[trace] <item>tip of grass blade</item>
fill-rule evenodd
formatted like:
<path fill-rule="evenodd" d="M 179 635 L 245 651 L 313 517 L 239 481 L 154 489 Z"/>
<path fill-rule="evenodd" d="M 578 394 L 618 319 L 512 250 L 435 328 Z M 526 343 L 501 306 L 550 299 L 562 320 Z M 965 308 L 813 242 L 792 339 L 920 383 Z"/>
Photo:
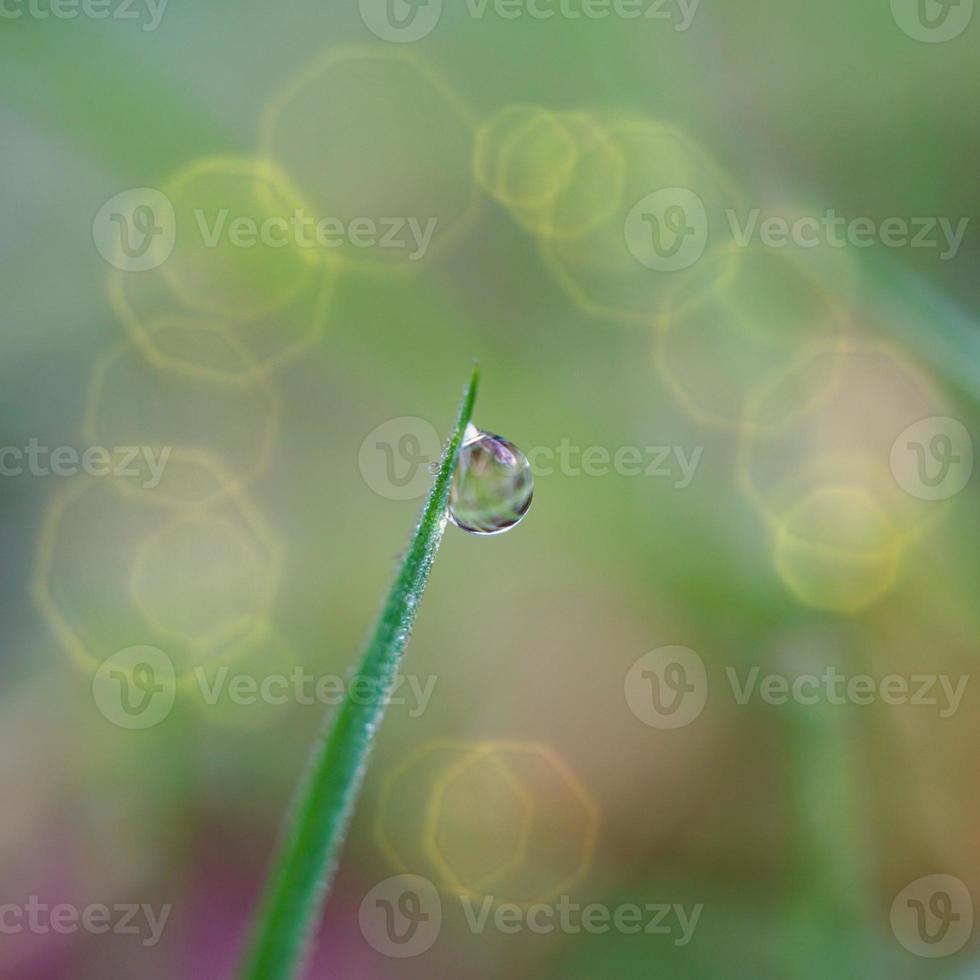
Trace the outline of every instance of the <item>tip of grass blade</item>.
<path fill-rule="evenodd" d="M 460 408 L 461 417 L 464 413 L 468 421 L 471 414 L 479 382 L 480 373 L 478 360 L 474 359 L 471 376 L 468 384 L 465 390 L 464 398 Z"/>

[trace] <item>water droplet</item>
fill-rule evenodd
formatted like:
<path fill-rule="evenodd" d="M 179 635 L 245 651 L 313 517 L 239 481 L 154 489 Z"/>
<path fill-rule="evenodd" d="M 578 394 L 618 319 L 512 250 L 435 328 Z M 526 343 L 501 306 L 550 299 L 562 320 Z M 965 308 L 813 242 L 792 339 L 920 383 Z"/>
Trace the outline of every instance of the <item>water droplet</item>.
<path fill-rule="evenodd" d="M 500 436 L 485 432 L 470 424 L 466 430 L 449 496 L 449 516 L 455 525 L 465 531 L 480 535 L 491 535 L 505 532 L 519 523 L 529 509 L 533 492 L 533 480 L 530 465 L 524 454 L 512 443 Z"/>

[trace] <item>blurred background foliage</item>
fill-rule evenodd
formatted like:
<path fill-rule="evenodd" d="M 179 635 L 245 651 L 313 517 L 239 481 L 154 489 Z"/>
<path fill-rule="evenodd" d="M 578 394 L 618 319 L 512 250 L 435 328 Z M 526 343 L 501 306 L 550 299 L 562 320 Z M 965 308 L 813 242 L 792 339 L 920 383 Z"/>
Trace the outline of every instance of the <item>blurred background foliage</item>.
<path fill-rule="evenodd" d="M 949 719 L 927 706 L 735 703 L 725 670 L 971 676 L 977 655 L 980 570 L 976 478 L 949 501 L 923 501 L 899 485 L 888 455 L 901 432 L 925 417 L 952 417 L 977 434 L 980 352 L 976 321 L 980 238 L 973 223 L 949 262 L 934 249 L 734 249 L 724 235 L 726 207 L 778 215 L 977 218 L 977 23 L 947 44 L 921 44 L 900 31 L 886 3 L 703 3 L 687 32 L 661 20 L 479 19 L 448 3 L 434 32 L 413 44 L 387 44 L 367 31 L 355 4 L 170 3 L 155 31 L 126 20 L 6 19 L 0 23 L 3 338 L 2 445 L 171 447 L 160 485 L 104 477 L 2 476 L 2 598 L 5 621 L 0 877 L 5 901 L 173 903 L 158 946 L 120 935 L 8 935 L 0 946 L 0 970 L 14 977 L 226 976 L 233 967 L 276 830 L 324 704 L 205 704 L 193 670 L 344 675 L 353 662 L 419 504 L 378 493 L 357 463 L 367 435 L 390 418 L 419 417 L 443 436 L 473 356 L 484 375 L 476 421 L 524 447 L 675 447 L 700 461 L 686 486 L 675 460 L 667 476 L 539 472 L 528 520 L 498 541 L 448 531 L 406 661 L 407 672 L 436 683 L 425 711 L 391 705 L 310 975 L 356 977 L 975 977 L 975 943 L 935 961 L 907 953 L 888 929 L 893 896 L 923 874 L 948 873 L 980 889 L 977 782 L 971 749 L 980 721 L 974 689 Z M 705 905 L 689 945 L 662 936 L 471 933 L 453 894 L 525 903 L 566 893 L 579 902 Z M 395 215 L 437 218 L 431 248 L 417 261 L 400 249 L 202 248 L 194 211 L 266 218 L 298 208 L 344 221 Z M 441 940 L 416 960 L 380 956 L 356 928 L 359 901 L 380 880 L 405 871 L 431 877 L 446 897 Z M 622 229 L 629 210 L 645 193 L 674 185 L 697 190 L 712 228 L 705 258 L 672 278 L 635 262 Z M 624 700 L 624 676 L 643 653 L 671 643 L 693 648 L 705 662 L 712 695 L 697 722 L 671 731 L 643 724 Z M 134 186 L 160 189 L 176 209 L 177 247 L 164 265 L 142 273 L 112 267 L 93 244 L 93 218 L 107 200 Z M 175 666 L 176 703 L 160 725 L 128 731 L 101 714 L 92 693 L 96 668 L 119 649 L 146 644 L 163 650 Z M 521 799 L 534 815 L 521 838 Z"/>

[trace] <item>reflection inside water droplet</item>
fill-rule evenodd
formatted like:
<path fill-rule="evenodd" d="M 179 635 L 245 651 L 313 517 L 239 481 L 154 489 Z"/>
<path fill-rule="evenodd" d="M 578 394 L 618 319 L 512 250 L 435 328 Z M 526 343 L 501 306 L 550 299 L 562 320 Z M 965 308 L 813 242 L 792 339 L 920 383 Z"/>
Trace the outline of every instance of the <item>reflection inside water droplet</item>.
<path fill-rule="evenodd" d="M 468 532 L 481 535 L 499 534 L 515 526 L 528 511 L 533 495 L 533 480 L 530 465 L 524 454 L 512 443 L 500 436 L 482 431 L 470 424 L 466 430 L 449 496 L 449 516 L 456 526 Z"/>

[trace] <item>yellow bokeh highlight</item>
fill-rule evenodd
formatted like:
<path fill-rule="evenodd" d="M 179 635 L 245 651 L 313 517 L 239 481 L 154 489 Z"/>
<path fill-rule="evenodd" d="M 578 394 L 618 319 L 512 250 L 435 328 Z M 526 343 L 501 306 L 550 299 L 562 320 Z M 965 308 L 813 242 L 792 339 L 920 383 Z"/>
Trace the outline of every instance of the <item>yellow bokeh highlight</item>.
<path fill-rule="evenodd" d="M 83 435 L 91 445 L 154 447 L 156 458 L 168 453 L 160 482 L 147 489 L 154 482 L 142 454 L 133 462 L 140 475 L 113 483 L 124 491 L 170 495 L 175 504 L 194 503 L 198 490 L 191 485 L 189 499 L 173 496 L 179 484 L 166 472 L 172 462 L 179 467 L 196 451 L 205 459 L 223 459 L 234 464 L 236 475 L 228 477 L 227 486 L 243 485 L 267 469 L 280 421 L 280 397 L 231 330 L 207 321 L 159 321 L 149 333 L 153 338 L 172 333 L 175 339 L 163 342 L 197 357 L 202 365 L 217 358 L 241 365 L 243 373 L 236 382 L 216 384 L 208 376 L 171 370 L 143 357 L 142 349 L 130 339 L 106 351 L 95 364 L 83 418 Z M 215 494 L 223 488 L 215 484 Z"/>
<path fill-rule="evenodd" d="M 113 490 L 121 494 L 139 498 L 155 507 L 163 508 L 171 512 L 181 514 L 192 513 L 211 506 L 223 496 L 229 495 L 238 500 L 245 500 L 244 491 L 249 481 L 249 476 L 232 470 L 219 458 L 207 450 L 190 446 L 150 446 L 158 455 L 165 450 L 170 450 L 159 484 L 151 488 L 142 484 L 138 479 L 116 477 L 109 482 Z"/>
<path fill-rule="evenodd" d="M 542 107 L 516 105 L 506 107 L 480 126 L 475 136 L 474 159 L 475 176 L 487 192 L 499 202 L 509 207 L 537 209 L 551 201 L 574 167 L 577 150 L 574 140 L 565 130 L 555 114 Z"/>
<path fill-rule="evenodd" d="M 811 491 L 774 524 L 773 557 L 777 572 L 798 599 L 806 605 L 841 613 L 856 613 L 884 595 L 895 583 L 905 540 L 870 493 L 861 487 L 827 486 Z"/>
<path fill-rule="evenodd" d="M 200 512 L 177 516 L 147 536 L 138 549 L 131 568 L 129 587 L 131 600 L 155 633 L 204 655 L 255 631 L 270 608 L 276 584 L 264 555 L 237 526 L 226 520 Z"/>
<path fill-rule="evenodd" d="M 112 270 L 107 287 L 110 303 L 145 357 L 158 367 L 221 384 L 250 384 L 257 370 L 273 369 L 295 358 L 321 336 L 338 281 L 338 262 L 328 250 L 300 245 L 297 236 L 278 227 L 262 231 L 269 219 L 289 221 L 298 207 L 306 215 L 311 211 L 283 171 L 262 158 L 218 156 L 198 159 L 162 182 L 176 213 L 177 236 L 172 253 L 159 267 L 143 271 Z M 238 228 L 243 219 L 251 228 Z"/>
<path fill-rule="evenodd" d="M 372 47 L 346 46 L 329 48 L 272 96 L 261 117 L 260 151 L 288 171 L 308 201 L 317 220 L 334 220 L 342 225 L 341 242 L 333 252 L 344 267 L 364 272 L 408 271 L 454 242 L 475 220 L 481 197 L 473 181 L 469 165 L 476 123 L 471 112 L 450 82 L 408 51 Z M 423 226 L 434 220 L 433 232 L 423 251 L 416 234 L 405 224 L 396 229 L 390 222 L 413 220 Z M 375 245 L 364 245 L 368 231 L 354 233 L 355 226 L 377 231 Z"/>
<path fill-rule="evenodd" d="M 533 226 L 543 238 L 576 239 L 598 226 L 615 212 L 626 174 L 626 163 L 623 153 L 603 127 L 586 112 L 564 112 L 558 117 L 566 130 L 574 139 L 577 149 L 576 160 L 568 179 L 563 182 L 546 213 L 546 221 L 539 220 Z"/>
<path fill-rule="evenodd" d="M 472 748 L 472 744 L 459 739 L 431 739 L 409 752 L 400 762 L 387 772 L 380 788 L 373 829 L 376 842 L 393 868 L 405 873 L 417 873 L 431 863 L 425 848 L 425 824 L 434 781 L 441 772 L 457 764 Z"/>
<path fill-rule="evenodd" d="M 759 389 L 810 352 L 843 349 L 848 315 L 808 267 L 792 254 L 756 246 L 745 248 L 731 244 L 704 255 L 695 273 L 668 291 L 656 325 L 655 362 L 661 378 L 686 412 L 703 425 L 743 432 L 748 427 L 773 428 L 812 408 L 829 392 L 835 380 L 832 371 L 815 382 L 795 403 L 782 406 L 781 414 L 747 417 L 749 405 Z"/>
<path fill-rule="evenodd" d="M 927 376 L 898 348 L 864 337 L 850 336 L 831 346 L 807 351 L 790 366 L 761 385 L 750 399 L 739 436 L 736 463 L 739 487 L 770 530 L 775 568 L 792 593 L 805 604 L 846 614 L 857 613 L 888 593 L 900 579 L 903 563 L 916 540 L 931 529 L 942 512 L 933 501 L 920 499 L 903 489 L 890 467 L 894 442 L 916 420 L 948 414 L 943 398 Z"/>
<path fill-rule="evenodd" d="M 893 443 L 911 423 L 931 416 L 948 414 L 945 399 L 927 376 L 899 348 L 869 339 L 850 336 L 831 346 L 807 351 L 782 372 L 767 381 L 750 397 L 739 439 L 736 465 L 740 486 L 750 502 L 769 523 L 780 519 L 816 486 L 831 485 L 862 487 L 876 500 L 900 533 L 918 533 L 929 527 L 939 513 L 932 502 L 914 498 L 900 486 L 890 468 Z"/>
<path fill-rule="evenodd" d="M 324 253 L 313 245 L 305 247 L 282 222 L 310 210 L 286 174 L 269 161 L 260 158 L 223 156 L 200 159 L 168 178 L 161 188 L 174 207 L 177 237 L 173 253 L 160 267 L 176 295 L 190 310 L 235 321 L 259 319 L 283 307 L 311 285 L 323 271 Z M 265 226 L 268 231 L 252 240 L 251 223 L 258 230 Z M 250 227 L 238 228 L 244 218 Z"/>
<path fill-rule="evenodd" d="M 693 233 L 704 236 L 706 248 L 727 232 L 726 210 L 740 207 L 741 196 L 734 182 L 703 148 L 679 128 L 653 119 L 627 113 L 591 112 L 584 131 L 592 134 L 592 148 L 586 152 L 578 180 L 571 180 L 555 207 L 559 215 L 575 214 L 577 234 L 541 234 L 540 251 L 548 269 L 572 300 L 586 313 L 602 318 L 649 326 L 656 322 L 666 290 L 688 282 L 691 289 L 710 290 L 714 285 L 698 262 L 677 271 L 660 271 L 643 264 L 633 250 L 626 231 L 628 217 L 637 205 L 654 192 L 678 188 L 696 195 L 704 209 L 703 227 L 699 220 Z M 726 275 L 725 267 L 713 267 L 718 277 Z"/>
<path fill-rule="evenodd" d="M 488 194 L 508 209 L 512 217 L 531 235 L 550 238 L 577 238 L 604 220 L 615 208 L 625 168 L 623 156 L 598 123 L 585 112 L 555 112 L 539 106 L 511 105 L 501 110 L 478 128 L 473 161 L 475 177 Z"/>
<path fill-rule="evenodd" d="M 375 828 L 376 839 L 394 867 L 405 873 L 425 873 L 444 891 L 481 902 L 485 898 L 524 905 L 550 900 L 572 888 L 591 866 L 598 830 L 598 807 L 578 778 L 551 747 L 538 742 L 437 740 L 422 745 L 387 775 L 381 790 Z"/>
<path fill-rule="evenodd" d="M 441 874 L 442 881 L 459 894 L 482 894 L 520 869 L 526 862 L 531 825 L 535 816 L 535 806 L 531 796 L 506 765 L 488 746 L 481 746 L 466 754 L 435 783 L 426 816 L 425 829 L 426 852 Z M 491 849 L 501 827 L 512 835 L 504 852 L 510 855 L 501 862 Z M 453 842 L 452 830 L 462 825 L 467 829 L 466 840 Z M 484 829 L 486 843 L 478 832 Z"/>
<path fill-rule="evenodd" d="M 199 492 L 158 496 L 154 491 L 122 491 L 120 481 L 112 476 L 75 478 L 50 498 L 39 535 L 32 586 L 36 605 L 63 648 L 82 669 L 93 672 L 105 658 L 128 646 L 145 645 L 161 648 L 173 662 L 179 679 L 213 654 L 243 653 L 265 637 L 282 573 L 282 546 L 256 507 L 219 461 L 197 453 L 180 457 L 178 467 Z M 199 539 L 180 550 L 180 530 L 194 531 Z M 241 562 L 247 562 L 246 575 L 239 575 Z"/>

